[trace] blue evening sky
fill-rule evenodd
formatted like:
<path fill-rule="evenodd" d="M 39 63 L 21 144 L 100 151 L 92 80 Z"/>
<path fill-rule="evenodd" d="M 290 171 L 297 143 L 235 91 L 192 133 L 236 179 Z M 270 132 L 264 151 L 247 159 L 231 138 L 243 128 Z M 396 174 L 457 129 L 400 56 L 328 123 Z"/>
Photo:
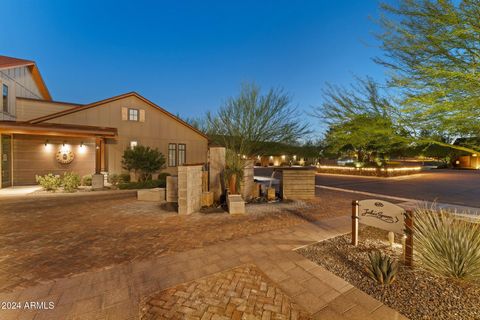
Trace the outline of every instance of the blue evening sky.
<path fill-rule="evenodd" d="M 2 0 L 1 11 L 0 54 L 35 60 L 55 100 L 87 103 L 131 91 L 136 91 L 173 113 L 183 116 L 200 116 L 207 110 L 215 111 L 227 97 L 237 94 L 242 82 L 255 82 L 263 88 L 282 87 L 292 95 L 294 103 L 302 110 L 308 111 L 310 107 L 321 104 L 321 91 L 326 82 L 347 86 L 356 76 L 369 75 L 379 80 L 384 79 L 384 70 L 370 60 L 380 53 L 372 33 L 378 29 L 370 17 L 377 17 L 379 12 L 377 0 L 252 1 L 248 0 L 234 1 L 44 1 Z"/>

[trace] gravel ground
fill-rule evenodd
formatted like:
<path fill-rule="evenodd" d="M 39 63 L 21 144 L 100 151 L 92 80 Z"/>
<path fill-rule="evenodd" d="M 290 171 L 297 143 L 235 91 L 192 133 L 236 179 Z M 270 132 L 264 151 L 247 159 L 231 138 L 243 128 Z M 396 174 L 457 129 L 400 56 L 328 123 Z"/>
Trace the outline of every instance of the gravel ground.
<path fill-rule="evenodd" d="M 385 237 L 388 232 L 368 227 L 360 230 L 358 248 L 351 247 L 351 235 L 349 234 L 327 240 L 298 250 L 299 253 L 346 280 L 358 288 L 413 320 L 420 319 L 480 319 L 480 284 L 465 283 L 436 276 L 419 268 L 411 269 L 399 262 L 399 272 L 396 280 L 390 287 L 384 288 L 368 277 L 364 269 L 368 261 L 367 253 L 375 249 L 379 249 L 393 257 L 399 260 L 402 254 L 401 245 L 396 245 L 391 249 Z M 395 239 L 398 244 L 399 239 Z"/>

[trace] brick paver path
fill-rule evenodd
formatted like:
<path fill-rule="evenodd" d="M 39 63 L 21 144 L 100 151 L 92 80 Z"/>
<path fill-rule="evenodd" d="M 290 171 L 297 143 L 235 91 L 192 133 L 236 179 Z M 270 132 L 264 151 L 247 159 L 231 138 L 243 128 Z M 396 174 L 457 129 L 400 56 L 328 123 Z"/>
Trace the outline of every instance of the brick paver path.
<path fill-rule="evenodd" d="M 339 217 L 320 221 L 314 224 L 305 223 L 227 241 L 204 247 L 145 260 L 117 265 L 110 268 L 52 281 L 22 290 L 16 290 L 11 293 L 0 293 L 0 301 L 39 301 L 54 302 L 55 308 L 51 310 L 0 310 L 0 319 L 46 319 L 53 320 L 86 319 L 129 320 L 138 319 L 139 311 L 139 301 L 157 292 L 203 277 L 246 264 L 253 264 L 258 268 L 297 304 L 303 308 L 313 319 L 369 319 L 376 320 L 405 318 L 368 295 L 354 288 L 350 284 L 293 251 L 293 249 L 349 231 L 350 225 L 350 217 Z"/>
<path fill-rule="evenodd" d="M 141 320 L 166 319 L 183 319 L 212 320 L 217 319 L 221 320 L 232 319 L 236 320 L 245 319 L 260 319 L 264 320 L 277 319 L 310 319 L 308 313 L 298 305 L 254 265 L 244 265 L 203 278 L 164 290 L 149 297 L 141 308 Z"/>
<path fill-rule="evenodd" d="M 203 247 L 219 242 L 295 225 L 306 221 L 294 214 L 298 206 L 293 203 L 280 206 L 273 206 L 255 205 L 250 209 L 251 214 L 243 216 L 231 216 L 225 213 L 205 214 L 198 213 L 188 216 L 180 216 L 175 213 L 162 210 L 158 203 L 136 201 L 134 194 L 123 194 L 91 197 L 51 197 L 39 199 L 0 200 L 0 292 L 10 291 L 31 286 L 37 283 L 100 269 L 122 263 L 137 261 Z M 280 207 L 290 210 L 280 211 Z"/>

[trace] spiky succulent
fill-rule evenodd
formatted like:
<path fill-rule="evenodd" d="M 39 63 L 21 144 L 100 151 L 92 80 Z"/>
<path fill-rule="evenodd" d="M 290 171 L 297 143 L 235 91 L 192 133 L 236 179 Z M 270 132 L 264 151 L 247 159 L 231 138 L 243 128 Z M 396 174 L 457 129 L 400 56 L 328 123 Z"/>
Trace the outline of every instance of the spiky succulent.
<path fill-rule="evenodd" d="M 415 209 L 413 234 L 414 238 L 414 253 L 421 266 L 430 271 L 438 275 L 453 278 L 476 281 L 480 281 L 480 220 L 472 218 L 468 218 L 468 215 L 453 214 L 435 206 L 429 207 L 425 207 Z"/>
<path fill-rule="evenodd" d="M 373 251 L 368 254 L 369 264 L 365 268 L 368 274 L 372 279 L 376 281 L 382 285 L 389 285 L 395 281 L 398 270 L 398 264 L 392 259 L 388 256 L 383 254 L 379 251 Z"/>

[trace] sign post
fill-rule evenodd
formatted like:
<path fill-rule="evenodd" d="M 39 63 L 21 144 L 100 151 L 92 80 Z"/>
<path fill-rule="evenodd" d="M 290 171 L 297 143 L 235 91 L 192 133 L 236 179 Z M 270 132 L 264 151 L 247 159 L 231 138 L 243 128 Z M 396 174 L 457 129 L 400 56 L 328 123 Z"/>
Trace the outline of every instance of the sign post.
<path fill-rule="evenodd" d="M 356 200 L 355 200 L 353 201 L 352 202 L 352 245 L 357 246 L 358 244 L 358 231 L 359 209 L 358 201 Z"/>
<path fill-rule="evenodd" d="M 405 212 L 405 231 L 407 238 L 406 236 L 405 247 L 405 264 L 410 267 L 413 267 L 413 213 L 410 209 Z"/>
<path fill-rule="evenodd" d="M 358 244 L 358 227 L 360 223 L 378 228 L 399 234 L 406 234 L 405 247 L 405 264 L 411 267 L 413 264 L 413 214 L 411 210 L 408 210 L 387 201 L 372 199 L 358 201 L 356 200 L 352 201 L 352 245 L 357 246 Z"/>

